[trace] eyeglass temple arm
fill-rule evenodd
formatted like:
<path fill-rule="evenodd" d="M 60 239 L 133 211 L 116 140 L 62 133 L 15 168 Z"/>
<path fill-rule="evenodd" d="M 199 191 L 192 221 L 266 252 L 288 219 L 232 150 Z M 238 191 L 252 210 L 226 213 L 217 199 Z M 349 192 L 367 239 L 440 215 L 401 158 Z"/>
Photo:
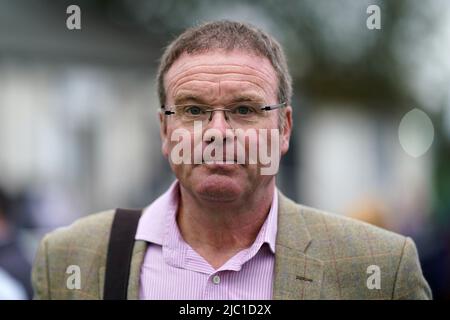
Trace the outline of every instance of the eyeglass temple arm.
<path fill-rule="evenodd" d="M 261 110 L 268 111 L 281 108 L 286 107 L 286 102 L 285 102 L 275 105 L 262 107 Z"/>
<path fill-rule="evenodd" d="M 161 108 L 166 116 L 167 115 L 175 114 L 175 112 L 169 110 L 165 110 L 165 105 L 161 105 Z"/>

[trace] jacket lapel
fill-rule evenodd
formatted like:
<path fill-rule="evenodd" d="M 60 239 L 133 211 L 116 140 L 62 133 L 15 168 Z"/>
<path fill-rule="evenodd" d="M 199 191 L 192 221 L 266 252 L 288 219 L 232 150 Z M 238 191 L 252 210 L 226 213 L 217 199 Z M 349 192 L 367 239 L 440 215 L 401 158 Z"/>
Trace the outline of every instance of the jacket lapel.
<path fill-rule="evenodd" d="M 297 300 L 308 299 L 319 299 L 322 283 L 323 265 L 322 261 L 307 255 L 306 251 L 312 239 L 308 230 L 300 207 L 279 192 L 278 228 L 276 241 L 275 260 L 275 270 L 273 292 L 273 299 L 293 299 Z"/>

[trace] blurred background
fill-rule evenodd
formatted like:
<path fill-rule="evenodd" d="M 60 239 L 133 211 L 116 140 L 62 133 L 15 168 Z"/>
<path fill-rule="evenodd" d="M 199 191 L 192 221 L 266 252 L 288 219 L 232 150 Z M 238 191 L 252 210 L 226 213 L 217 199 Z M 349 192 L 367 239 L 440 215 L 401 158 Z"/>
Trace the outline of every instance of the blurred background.
<path fill-rule="evenodd" d="M 285 48 L 294 82 L 294 132 L 289 153 L 282 161 L 278 185 L 283 192 L 300 203 L 360 219 L 412 237 L 417 243 L 423 270 L 436 299 L 450 299 L 450 0 L 398 0 L 394 1 L 356 0 L 213 1 L 209 0 L 118 0 L 52 1 L 0 0 L 0 298 L 26 298 L 30 297 L 29 272 L 37 245 L 44 233 L 94 212 L 119 207 L 145 207 L 169 186 L 174 177 L 161 153 L 157 117 L 158 100 L 155 89 L 155 72 L 164 47 L 185 28 L 208 20 L 229 19 L 250 22 L 274 35 Z M 67 6 L 77 4 L 81 10 L 81 30 L 67 30 Z M 371 15 L 366 9 L 374 4 L 380 7 L 381 29 L 368 29 L 366 22 Z"/>

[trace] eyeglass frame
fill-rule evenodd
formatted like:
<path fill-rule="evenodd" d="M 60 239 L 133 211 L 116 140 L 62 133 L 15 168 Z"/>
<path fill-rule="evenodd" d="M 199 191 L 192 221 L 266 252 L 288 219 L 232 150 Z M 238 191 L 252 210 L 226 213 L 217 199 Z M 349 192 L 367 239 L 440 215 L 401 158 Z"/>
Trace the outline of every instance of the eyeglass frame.
<path fill-rule="evenodd" d="M 264 105 L 259 109 L 262 111 L 266 111 L 266 112 L 270 111 L 287 107 L 287 102 L 277 103 L 279 104 L 269 105 Z M 227 116 L 227 112 L 230 112 L 230 109 L 224 108 L 210 108 L 212 109 L 204 110 L 204 112 L 209 112 L 210 114 L 208 121 L 211 121 L 212 119 L 213 112 L 218 111 L 223 111 L 225 116 L 225 119 L 228 120 Z M 174 105 L 166 109 L 166 105 L 161 105 L 161 109 L 165 110 L 164 111 L 164 115 L 168 116 L 169 115 L 176 114 L 174 113 L 176 112 L 169 110 L 178 106 L 184 106 L 184 104 L 180 104 L 182 105 Z M 209 105 L 201 104 L 196 104 L 199 105 L 203 106 L 207 106 Z M 187 107 L 190 104 L 186 104 Z M 191 105 L 195 106 L 195 103 Z M 235 103 L 238 104 L 239 102 Z"/>

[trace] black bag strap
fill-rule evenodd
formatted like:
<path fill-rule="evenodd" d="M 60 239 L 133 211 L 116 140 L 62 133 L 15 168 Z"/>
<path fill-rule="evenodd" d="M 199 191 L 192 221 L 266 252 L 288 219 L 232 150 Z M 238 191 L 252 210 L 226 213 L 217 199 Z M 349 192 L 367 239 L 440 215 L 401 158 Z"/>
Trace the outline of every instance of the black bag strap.
<path fill-rule="evenodd" d="M 108 247 L 105 275 L 103 298 L 105 300 L 126 300 L 131 261 L 137 227 L 142 211 L 140 210 L 120 209 L 116 209 L 115 215 L 112 225 Z"/>

